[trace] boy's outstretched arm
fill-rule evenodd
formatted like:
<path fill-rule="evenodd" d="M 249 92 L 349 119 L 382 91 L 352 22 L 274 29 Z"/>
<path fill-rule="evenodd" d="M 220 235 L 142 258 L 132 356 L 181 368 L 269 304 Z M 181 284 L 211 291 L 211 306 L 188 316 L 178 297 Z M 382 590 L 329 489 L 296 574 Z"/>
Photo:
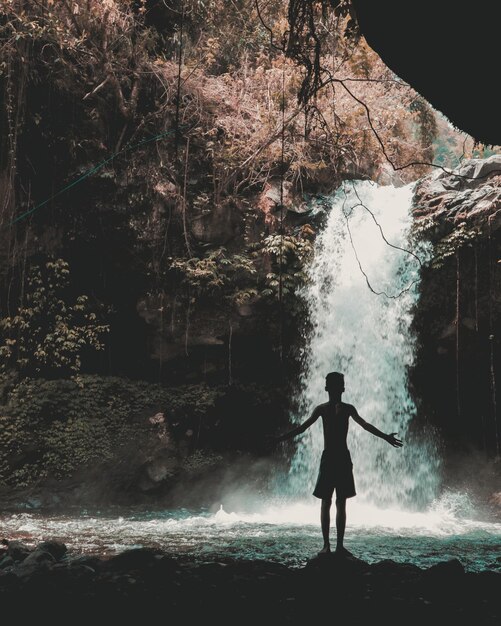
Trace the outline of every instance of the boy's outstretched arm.
<path fill-rule="evenodd" d="M 397 433 L 386 434 L 381 431 L 371 424 L 365 421 L 358 413 L 354 406 L 350 405 L 350 414 L 354 421 L 358 423 L 363 428 L 374 435 L 383 439 L 391 445 L 395 447 L 402 447 L 403 443 L 400 439 L 396 438 Z"/>
<path fill-rule="evenodd" d="M 304 432 L 321 416 L 320 407 L 317 406 L 313 411 L 311 416 L 305 422 L 288 432 L 282 435 L 275 438 L 275 441 L 278 442 L 286 440 Z"/>

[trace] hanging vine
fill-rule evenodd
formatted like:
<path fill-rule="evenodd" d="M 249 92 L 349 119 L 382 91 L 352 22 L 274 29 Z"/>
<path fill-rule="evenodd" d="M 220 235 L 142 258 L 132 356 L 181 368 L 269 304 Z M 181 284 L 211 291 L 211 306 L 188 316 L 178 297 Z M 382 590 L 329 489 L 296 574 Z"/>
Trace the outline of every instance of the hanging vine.
<path fill-rule="evenodd" d="M 177 79 L 176 98 L 175 121 L 175 158 L 177 162 L 180 140 L 180 113 L 181 91 L 182 70 L 183 50 L 183 45 L 185 10 L 184 2 L 182 2 L 179 31 L 179 45 L 178 60 Z"/>
<path fill-rule="evenodd" d="M 492 235 L 492 220 L 497 214 L 489 215 L 488 222 L 488 252 L 489 256 L 488 260 L 489 268 L 489 359 L 490 381 L 492 415 L 495 437 L 495 446 L 496 456 L 499 457 L 501 452 L 500 445 L 500 437 L 497 410 L 497 390 L 495 360 L 495 343 L 496 337 L 494 333 L 493 320 L 493 301 L 495 296 L 494 291 L 494 277 Z"/>
<path fill-rule="evenodd" d="M 456 405 L 458 418 L 462 417 L 461 416 L 460 383 L 460 325 L 461 321 L 460 314 L 460 295 L 461 283 L 460 260 L 460 250 L 458 249 L 456 253 L 456 292 L 455 315 L 455 327 L 456 333 L 455 346 L 456 368 Z"/>
<path fill-rule="evenodd" d="M 289 32 L 286 47 L 286 54 L 304 68 L 304 74 L 302 83 L 298 93 L 299 103 L 306 104 L 323 85 L 326 77 L 330 76 L 330 72 L 321 63 L 322 44 L 335 25 L 331 24 L 331 28 L 326 28 L 325 24 L 331 15 L 337 27 L 342 29 L 346 40 L 355 43 L 360 38 L 354 10 L 349 0 L 289 0 L 288 11 Z"/>
<path fill-rule="evenodd" d="M 281 107 L 281 151 L 280 174 L 280 226 L 279 230 L 280 234 L 279 271 L 279 287 L 278 291 L 279 305 L 279 350 L 280 362 L 283 363 L 283 249 L 284 227 L 284 188 L 285 166 L 285 61 L 283 58 L 282 65 Z"/>

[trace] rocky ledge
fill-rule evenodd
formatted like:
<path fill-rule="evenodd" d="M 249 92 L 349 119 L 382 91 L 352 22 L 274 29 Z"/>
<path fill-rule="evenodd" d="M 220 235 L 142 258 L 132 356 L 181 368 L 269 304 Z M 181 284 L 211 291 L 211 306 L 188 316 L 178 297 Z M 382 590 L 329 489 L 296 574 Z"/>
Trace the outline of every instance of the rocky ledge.
<path fill-rule="evenodd" d="M 252 623 L 299 624 L 327 618 L 345 623 L 418 624 L 500 624 L 501 574 L 493 572 L 467 573 L 459 561 L 452 560 L 424 569 L 387 560 L 371 565 L 350 555 L 340 557 L 334 554 L 314 558 L 303 568 L 289 568 L 280 564 L 259 560 L 236 560 L 229 558 L 209 563 L 171 557 L 157 550 L 145 548 L 131 549 L 109 558 L 86 555 L 69 555 L 64 544 L 47 540 L 31 550 L 20 542 L 4 540 L 0 556 L 0 604 L 2 615 L 18 619 L 25 614 L 34 614 L 38 620 L 90 616 L 102 621 L 108 615 L 114 624 L 119 619 L 127 622 L 157 616 L 172 624 L 191 624 L 203 619 L 205 623 Z"/>
<path fill-rule="evenodd" d="M 456 226 L 465 222 L 468 226 L 477 228 L 484 233 L 493 232 L 501 227 L 501 155 L 493 155 L 486 159 L 473 159 L 467 160 L 454 172 L 438 169 L 418 182 L 415 188 L 413 215 L 416 219 L 431 218 L 437 221 Z"/>

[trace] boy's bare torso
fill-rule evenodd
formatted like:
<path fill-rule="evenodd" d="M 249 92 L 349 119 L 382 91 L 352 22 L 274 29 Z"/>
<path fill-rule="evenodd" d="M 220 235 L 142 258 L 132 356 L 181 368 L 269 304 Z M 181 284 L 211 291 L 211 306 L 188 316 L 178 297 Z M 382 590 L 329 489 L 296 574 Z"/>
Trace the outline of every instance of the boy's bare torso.
<path fill-rule="evenodd" d="M 349 419 L 352 414 L 353 410 L 352 406 L 343 402 L 338 402 L 334 403 L 328 402 L 323 404 L 319 405 L 317 409 L 322 419 L 324 438 L 324 450 L 331 452 L 347 451 L 347 436 L 349 424 Z"/>

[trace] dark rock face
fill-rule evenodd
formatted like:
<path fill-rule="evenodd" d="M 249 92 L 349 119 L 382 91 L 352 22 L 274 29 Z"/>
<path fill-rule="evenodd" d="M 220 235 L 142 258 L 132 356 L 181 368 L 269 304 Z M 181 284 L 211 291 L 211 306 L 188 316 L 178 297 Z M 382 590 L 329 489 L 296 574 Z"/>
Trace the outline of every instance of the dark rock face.
<path fill-rule="evenodd" d="M 361 31 L 370 45 L 396 74 L 405 80 L 435 107 L 441 111 L 458 127 L 486 144 L 501 145 L 501 128 L 497 99 L 491 95 L 498 57 L 497 43 L 500 13 L 500 5 L 485 0 L 476 3 L 472 10 L 460 10 L 454 0 L 443 0 L 439 3 L 422 5 L 402 3 L 397 4 L 391 0 L 352 0 L 355 7 Z M 472 42 L 467 53 L 462 54 L 457 51 L 464 50 L 465 42 Z M 477 36 L 481 38 L 482 45 L 475 44 Z"/>
<path fill-rule="evenodd" d="M 39 554 L 49 554 L 37 546 L 27 558 L 34 565 L 30 571 L 25 567 L 21 576 L 19 570 L 23 564 L 0 568 L 0 599 L 3 615 L 23 616 L 32 610 L 39 616 L 51 607 L 57 606 L 58 614 L 77 607 L 82 614 L 123 619 L 129 624 L 134 619 L 167 614 L 171 623 L 254 623 L 299 624 L 310 623 L 313 616 L 336 618 L 343 616 L 344 623 L 424 624 L 466 623 L 497 624 L 501 615 L 498 599 L 501 590 L 501 575 L 496 573 L 465 574 L 459 561 L 440 563 L 426 570 L 388 560 L 371 565 L 353 556 L 340 557 L 334 554 L 314 558 L 303 568 L 294 569 L 269 561 L 222 559 L 216 562 L 194 562 L 188 559 L 177 560 L 153 549 L 132 549 L 107 559 L 84 556 L 65 557 L 58 560 L 40 559 Z"/>
<path fill-rule="evenodd" d="M 431 261 L 422 270 L 419 301 L 415 310 L 413 326 L 417 336 L 417 352 L 411 380 L 421 419 L 437 429 L 436 439 L 440 441 L 446 459 L 445 470 L 447 483 L 461 488 L 468 487 L 499 511 L 492 494 L 499 483 L 499 464 L 495 460 L 499 453 L 501 418 L 498 405 L 501 358 L 501 337 L 498 332 L 501 322 L 501 265 L 498 261 L 501 257 L 501 157 L 496 155 L 486 159 L 465 161 L 453 175 L 439 170 L 419 181 L 415 188 L 414 207 L 415 226 L 432 245 Z M 468 460 L 475 458 L 475 473 L 468 466 Z"/>
<path fill-rule="evenodd" d="M 215 206 L 208 210 L 199 209 L 191 218 L 191 231 L 195 239 L 200 242 L 217 245 L 224 245 L 237 236 L 240 232 L 241 220 L 235 207 L 233 202 L 226 202 Z"/>

